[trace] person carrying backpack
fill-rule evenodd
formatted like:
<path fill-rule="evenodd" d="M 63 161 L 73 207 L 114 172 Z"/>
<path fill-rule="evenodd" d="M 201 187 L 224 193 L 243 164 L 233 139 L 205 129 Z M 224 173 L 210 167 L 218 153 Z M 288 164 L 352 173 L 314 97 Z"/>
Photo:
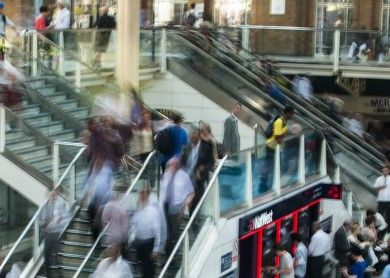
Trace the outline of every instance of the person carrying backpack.
<path fill-rule="evenodd" d="M 157 150 L 161 153 L 161 157 L 160 162 L 163 172 L 165 171 L 166 164 L 169 160 L 175 156 L 181 157 L 182 153 L 183 147 L 188 144 L 188 137 L 186 132 L 182 126 L 181 128 L 181 124 L 183 120 L 183 116 L 178 113 L 172 116 L 172 120 L 174 125 L 163 129 L 158 132 L 155 137 L 155 146 Z"/>
<path fill-rule="evenodd" d="M 267 127 L 264 133 L 267 140 L 266 145 L 267 143 L 266 150 L 263 165 L 261 168 L 259 190 L 260 192 L 264 192 L 269 190 L 272 186 L 274 163 L 274 159 L 276 147 L 277 144 L 282 144 L 288 130 L 288 120 L 290 120 L 294 114 L 294 108 L 290 106 L 286 106 L 283 112 L 283 116 L 276 116 L 272 118 L 269 122 Z"/>

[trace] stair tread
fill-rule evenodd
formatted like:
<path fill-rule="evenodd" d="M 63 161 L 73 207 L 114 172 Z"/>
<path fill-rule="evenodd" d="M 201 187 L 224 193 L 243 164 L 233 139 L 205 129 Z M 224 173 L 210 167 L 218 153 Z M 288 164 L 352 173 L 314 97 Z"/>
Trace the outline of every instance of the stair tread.
<path fill-rule="evenodd" d="M 85 231 L 73 229 L 68 229 L 67 228 L 66 233 L 77 234 L 87 235 L 91 235 L 93 234 L 89 231 Z"/>
<path fill-rule="evenodd" d="M 85 255 L 76 254 L 70 253 L 58 252 L 58 255 L 63 257 L 74 258 L 81 259 L 85 259 Z M 92 256 L 90 256 L 90 259 L 95 260 L 100 260 L 99 258 Z"/>
<path fill-rule="evenodd" d="M 17 150 L 14 151 L 14 153 L 19 155 L 31 152 L 41 150 L 46 149 L 50 146 L 33 146 L 35 147 L 30 147 Z"/>

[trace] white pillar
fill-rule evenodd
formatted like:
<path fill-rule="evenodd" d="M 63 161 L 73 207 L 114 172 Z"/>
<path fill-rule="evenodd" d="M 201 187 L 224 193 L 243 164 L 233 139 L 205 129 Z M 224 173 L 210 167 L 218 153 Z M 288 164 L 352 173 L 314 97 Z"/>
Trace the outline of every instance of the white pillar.
<path fill-rule="evenodd" d="M 6 141 L 5 137 L 6 131 L 6 118 L 5 107 L 1 105 L 0 106 L 0 153 L 3 153 L 5 149 L 5 145 Z"/>
<path fill-rule="evenodd" d="M 247 150 L 246 153 L 246 169 L 245 188 L 245 194 L 247 206 L 250 208 L 253 207 L 253 191 L 252 172 L 252 154 L 251 150 Z"/>
<path fill-rule="evenodd" d="M 33 59 L 32 66 L 32 76 L 37 76 L 38 70 L 37 60 L 38 58 L 38 43 L 37 32 L 34 32 L 32 35 L 32 55 Z"/>
<path fill-rule="evenodd" d="M 274 190 L 278 196 L 281 194 L 281 179 L 280 154 L 280 144 L 277 144 L 276 147 L 274 155 L 274 169 L 273 188 Z"/>
<path fill-rule="evenodd" d="M 139 24 L 140 0 L 118 0 L 117 6 L 118 10 L 117 39 L 117 62 L 116 73 L 117 81 L 120 87 L 125 90 L 132 87 L 138 91 L 139 87 L 139 48 L 140 28 Z"/>
<path fill-rule="evenodd" d="M 321 147 L 320 162 L 320 173 L 321 177 L 323 177 L 327 175 L 327 152 L 326 147 L 327 149 L 326 141 L 324 138 L 321 143 Z"/>
<path fill-rule="evenodd" d="M 305 183 L 306 168 L 305 161 L 305 138 L 303 133 L 300 137 L 299 157 L 299 161 L 298 176 L 299 184 L 304 185 Z"/>

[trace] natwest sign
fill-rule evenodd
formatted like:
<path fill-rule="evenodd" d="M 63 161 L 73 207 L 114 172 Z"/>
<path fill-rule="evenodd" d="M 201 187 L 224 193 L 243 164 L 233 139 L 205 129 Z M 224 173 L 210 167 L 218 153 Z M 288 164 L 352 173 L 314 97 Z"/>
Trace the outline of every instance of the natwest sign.
<path fill-rule="evenodd" d="M 273 222 L 273 212 L 271 209 L 270 211 L 262 213 L 262 214 L 251 219 L 249 219 L 248 228 L 249 231 L 252 231 L 260 228 Z"/>

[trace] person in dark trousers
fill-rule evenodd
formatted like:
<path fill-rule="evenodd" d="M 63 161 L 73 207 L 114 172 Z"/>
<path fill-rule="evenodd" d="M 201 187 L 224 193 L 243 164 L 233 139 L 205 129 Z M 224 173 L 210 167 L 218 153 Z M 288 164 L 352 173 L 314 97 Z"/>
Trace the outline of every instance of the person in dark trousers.
<path fill-rule="evenodd" d="M 311 238 L 310 243 L 308 247 L 308 260 L 306 277 L 311 278 L 323 278 L 323 271 L 325 260 L 325 254 L 330 251 L 331 248 L 329 235 L 322 230 L 319 221 L 312 222 L 312 230 L 313 234 Z"/>
<path fill-rule="evenodd" d="M 231 114 L 225 121 L 224 124 L 224 129 L 223 146 L 225 154 L 227 155 L 238 152 L 240 149 L 240 135 L 238 129 L 238 117 L 242 111 L 242 105 L 239 103 L 237 103 L 233 106 Z"/>
<path fill-rule="evenodd" d="M 334 236 L 334 242 L 335 256 L 339 262 L 339 267 L 344 268 L 342 267 L 346 267 L 348 268 L 350 264 L 349 258 L 350 244 L 348 238 L 348 234 L 351 228 L 352 224 L 353 223 L 349 220 L 345 220 L 343 224 L 336 232 Z"/>
<path fill-rule="evenodd" d="M 101 59 L 102 53 L 106 52 L 110 41 L 111 31 L 112 30 L 104 30 L 102 31 L 98 30 L 96 34 L 96 45 L 95 50 L 96 54 L 95 59 L 95 67 L 100 68 L 101 66 Z M 108 15 L 108 8 L 104 5 L 100 10 L 100 15 L 97 20 L 96 24 L 96 28 L 101 29 L 115 29 L 116 27 L 116 22 L 114 18 L 114 17 Z"/>

